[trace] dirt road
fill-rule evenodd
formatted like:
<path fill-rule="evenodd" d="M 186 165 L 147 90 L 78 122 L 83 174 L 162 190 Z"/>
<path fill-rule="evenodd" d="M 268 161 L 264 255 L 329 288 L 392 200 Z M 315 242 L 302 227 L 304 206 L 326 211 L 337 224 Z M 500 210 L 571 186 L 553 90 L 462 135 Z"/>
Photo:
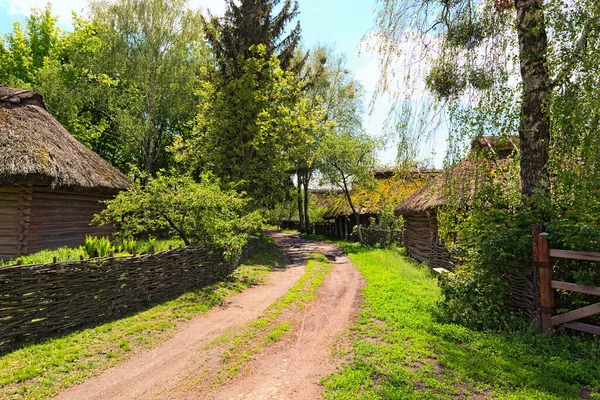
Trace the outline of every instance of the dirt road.
<path fill-rule="evenodd" d="M 271 273 L 268 282 L 227 298 L 226 308 L 216 308 L 183 324 L 176 335 L 157 348 L 136 356 L 96 377 L 59 395 L 57 399 L 146 399 L 150 398 L 169 399 L 316 399 L 320 397 L 320 379 L 335 369 L 339 362 L 332 355 L 332 348 L 337 345 L 358 310 L 358 297 L 362 282 L 361 276 L 346 256 L 334 245 L 302 239 L 298 236 L 279 232 L 268 232 L 280 247 L 287 260 L 286 266 Z M 287 340 L 270 347 L 256 357 L 248 366 L 248 373 L 238 376 L 224 386 L 208 388 L 195 385 L 193 381 L 202 370 L 220 368 L 219 354 L 207 348 L 224 330 L 236 328 L 256 319 L 274 302 L 285 294 L 304 272 L 307 259 L 314 252 L 321 252 L 334 261 L 334 268 L 319 290 L 317 299 L 302 310 L 285 317 L 293 323 L 294 331 Z"/>

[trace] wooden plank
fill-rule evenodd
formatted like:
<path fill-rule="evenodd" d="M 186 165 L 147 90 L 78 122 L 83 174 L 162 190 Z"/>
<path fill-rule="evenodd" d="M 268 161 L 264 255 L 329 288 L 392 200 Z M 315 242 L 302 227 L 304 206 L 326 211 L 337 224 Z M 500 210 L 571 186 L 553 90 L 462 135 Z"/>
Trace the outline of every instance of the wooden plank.
<path fill-rule="evenodd" d="M 553 258 L 572 259 L 592 261 L 600 261 L 600 253 L 594 252 L 586 252 L 555 249 L 550 250 L 550 256 Z"/>
<path fill-rule="evenodd" d="M 600 303 L 596 303 L 585 307 L 562 314 L 552 317 L 552 324 L 553 326 L 562 324 L 591 316 L 600 313 Z"/>
<path fill-rule="evenodd" d="M 557 289 L 570 291 L 587 294 L 593 295 L 600 296 L 600 287 L 595 287 L 580 285 L 573 283 L 564 282 L 560 281 L 552 281 L 552 288 Z"/>
<path fill-rule="evenodd" d="M 433 271 L 441 275 L 442 274 L 447 273 L 451 274 L 451 271 L 448 270 L 444 268 L 433 268 Z"/>
<path fill-rule="evenodd" d="M 593 325 L 577 322 L 572 322 L 564 325 L 564 327 L 596 335 L 600 335 L 600 327 Z"/>

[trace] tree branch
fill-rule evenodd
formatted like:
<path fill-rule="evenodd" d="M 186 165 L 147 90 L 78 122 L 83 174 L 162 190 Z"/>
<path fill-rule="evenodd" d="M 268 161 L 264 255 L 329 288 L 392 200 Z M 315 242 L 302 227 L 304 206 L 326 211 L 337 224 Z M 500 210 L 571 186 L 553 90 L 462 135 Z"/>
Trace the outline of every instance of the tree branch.
<path fill-rule="evenodd" d="M 567 82 L 571 77 L 578 60 L 581 56 L 588 46 L 588 39 L 593 30 L 594 26 L 600 22 L 600 17 L 596 16 L 588 20 L 575 46 L 575 50 L 566 66 L 560 71 L 555 80 L 552 81 L 550 86 L 553 90 L 556 86 L 560 86 Z"/>

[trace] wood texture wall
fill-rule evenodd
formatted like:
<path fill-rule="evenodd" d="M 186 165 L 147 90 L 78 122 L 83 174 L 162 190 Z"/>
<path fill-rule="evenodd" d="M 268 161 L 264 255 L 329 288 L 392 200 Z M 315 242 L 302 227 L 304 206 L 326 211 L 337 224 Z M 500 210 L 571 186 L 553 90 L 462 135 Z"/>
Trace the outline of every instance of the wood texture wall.
<path fill-rule="evenodd" d="M 105 236 L 112 234 L 112 226 L 99 227 L 90 225 L 93 215 L 101 211 L 105 206 L 99 201 L 111 198 L 105 195 L 80 193 L 64 191 L 54 191 L 45 186 L 22 185 L 0 187 L 0 259 L 9 259 L 47 249 L 55 249 L 62 246 L 76 247 L 82 244 L 85 240 L 86 235 Z"/>
<path fill-rule="evenodd" d="M 18 252 L 20 227 L 20 215 L 19 206 L 21 187 L 15 186 L 9 186 L 7 187 L 0 187 L 0 259 L 4 260 L 12 258 Z"/>
<path fill-rule="evenodd" d="M 404 242 L 410 256 L 420 262 L 425 262 L 429 264 L 433 267 L 440 267 L 452 270 L 457 265 L 457 261 L 450 252 L 439 237 L 438 232 L 438 223 L 435 213 L 420 213 L 422 214 L 404 216 Z"/>

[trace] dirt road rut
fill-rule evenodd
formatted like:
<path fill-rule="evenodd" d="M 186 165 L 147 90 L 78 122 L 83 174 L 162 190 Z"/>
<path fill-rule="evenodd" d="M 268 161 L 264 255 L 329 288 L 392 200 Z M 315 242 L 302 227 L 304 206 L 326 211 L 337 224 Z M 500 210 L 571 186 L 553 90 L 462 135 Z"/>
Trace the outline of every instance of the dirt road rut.
<path fill-rule="evenodd" d="M 320 379 L 335 369 L 339 362 L 332 354 L 332 349 L 341 343 L 344 333 L 358 311 L 358 301 L 362 280 L 359 273 L 351 262 L 335 245 L 301 239 L 300 236 L 273 231 L 268 233 L 278 244 L 287 260 L 285 267 L 272 272 L 267 283 L 246 290 L 227 299 L 226 308 L 216 308 L 183 324 L 179 332 L 161 346 L 133 358 L 59 395 L 57 399 L 146 399 L 150 398 L 169 399 L 316 399 L 320 397 Z M 334 268 L 319 290 L 317 299 L 302 310 L 286 316 L 295 329 L 288 339 L 270 347 L 256 357 L 248 366 L 249 373 L 237 377 L 223 387 L 202 388 L 186 383 L 204 369 L 219 368 L 219 359 L 205 348 L 224 331 L 257 319 L 272 303 L 285 294 L 304 272 L 307 259 L 314 252 L 323 253 L 334 262 Z"/>

